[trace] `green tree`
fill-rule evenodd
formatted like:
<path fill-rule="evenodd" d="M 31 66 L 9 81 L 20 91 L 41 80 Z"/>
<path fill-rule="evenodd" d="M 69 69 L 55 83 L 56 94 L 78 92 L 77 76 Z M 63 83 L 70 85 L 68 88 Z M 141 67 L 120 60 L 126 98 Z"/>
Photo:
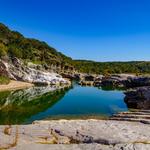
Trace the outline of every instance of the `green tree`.
<path fill-rule="evenodd" d="M 7 47 L 2 43 L 0 43 L 0 57 L 5 56 L 7 53 Z"/>
<path fill-rule="evenodd" d="M 22 54 L 21 50 L 16 47 L 15 45 L 11 45 L 10 47 L 9 45 L 8 52 L 10 56 L 14 56 L 20 58 L 22 58 Z"/>
<path fill-rule="evenodd" d="M 109 77 L 111 75 L 111 71 L 109 69 L 105 69 L 103 74 L 105 77 Z"/>

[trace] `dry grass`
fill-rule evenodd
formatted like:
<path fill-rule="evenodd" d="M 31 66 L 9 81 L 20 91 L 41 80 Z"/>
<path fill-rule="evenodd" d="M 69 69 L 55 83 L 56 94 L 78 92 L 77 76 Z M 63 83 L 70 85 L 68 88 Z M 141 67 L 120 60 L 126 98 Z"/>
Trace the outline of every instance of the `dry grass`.
<path fill-rule="evenodd" d="M 11 135 L 11 130 L 10 132 L 11 126 L 10 124 L 9 126 L 4 128 L 4 134 L 7 135 Z"/>
<path fill-rule="evenodd" d="M 58 141 L 53 137 L 49 140 L 39 141 L 36 143 L 41 144 L 58 144 Z"/>
<path fill-rule="evenodd" d="M 39 138 L 44 140 L 43 141 L 39 141 L 36 143 L 43 144 L 58 144 L 58 138 L 56 134 L 55 135 L 52 128 L 50 131 L 50 135 L 52 135 L 52 137 L 49 141 L 48 138 L 49 137 L 41 137 Z"/>

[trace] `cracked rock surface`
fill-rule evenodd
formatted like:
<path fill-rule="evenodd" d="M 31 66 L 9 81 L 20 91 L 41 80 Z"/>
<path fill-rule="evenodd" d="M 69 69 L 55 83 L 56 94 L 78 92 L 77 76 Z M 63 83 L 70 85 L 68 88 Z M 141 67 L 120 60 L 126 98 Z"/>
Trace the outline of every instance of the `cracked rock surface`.
<path fill-rule="evenodd" d="M 133 150 L 131 149 L 140 150 L 150 150 L 150 125 L 138 122 L 119 121 L 111 120 L 60 120 L 58 121 L 37 121 L 32 124 L 28 125 L 10 126 L 0 126 L 0 148 L 7 149 L 7 148 L 12 149 L 17 149 L 22 150 L 26 149 L 31 150 L 29 149 L 35 150 L 33 149 L 39 150 L 43 149 L 58 150 L 62 149 L 70 150 L 68 149 L 75 150 L 85 150 L 89 149 L 93 150 L 119 150 L 117 149 L 124 150 Z"/>

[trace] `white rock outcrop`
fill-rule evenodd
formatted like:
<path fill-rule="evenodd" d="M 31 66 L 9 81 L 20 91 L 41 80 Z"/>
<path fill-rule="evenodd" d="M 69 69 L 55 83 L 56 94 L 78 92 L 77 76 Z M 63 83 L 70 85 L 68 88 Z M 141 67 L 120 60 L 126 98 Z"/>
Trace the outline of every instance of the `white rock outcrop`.
<path fill-rule="evenodd" d="M 69 82 L 69 81 L 63 78 L 59 74 L 55 73 L 51 73 L 46 71 L 37 70 L 33 68 L 27 66 L 20 60 L 16 58 L 13 58 L 11 62 L 10 61 L 6 61 L 0 60 L 0 74 L 4 74 L 8 76 L 12 79 L 17 80 L 28 82 L 38 84 L 54 85 L 59 84 L 68 84 Z"/>

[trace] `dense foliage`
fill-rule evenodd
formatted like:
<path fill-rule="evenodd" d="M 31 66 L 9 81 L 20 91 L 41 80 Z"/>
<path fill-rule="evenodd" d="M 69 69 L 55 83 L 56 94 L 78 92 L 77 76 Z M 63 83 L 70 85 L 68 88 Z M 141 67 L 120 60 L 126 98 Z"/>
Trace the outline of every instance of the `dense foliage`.
<path fill-rule="evenodd" d="M 0 24 L 0 58 L 6 56 L 6 55 L 11 57 L 14 56 L 20 58 L 24 60 L 29 60 L 35 63 L 39 63 L 54 64 L 64 66 L 73 66 L 75 67 L 77 71 L 87 73 L 107 74 L 116 73 L 134 73 L 138 74 L 143 73 L 150 73 L 150 62 L 145 62 L 143 61 L 139 62 L 135 61 L 131 62 L 98 62 L 82 60 L 72 60 L 71 58 L 64 55 L 48 45 L 44 42 L 38 41 L 40 40 L 26 38 L 18 32 L 14 31 L 12 31 L 7 27 L 3 24 Z"/>

